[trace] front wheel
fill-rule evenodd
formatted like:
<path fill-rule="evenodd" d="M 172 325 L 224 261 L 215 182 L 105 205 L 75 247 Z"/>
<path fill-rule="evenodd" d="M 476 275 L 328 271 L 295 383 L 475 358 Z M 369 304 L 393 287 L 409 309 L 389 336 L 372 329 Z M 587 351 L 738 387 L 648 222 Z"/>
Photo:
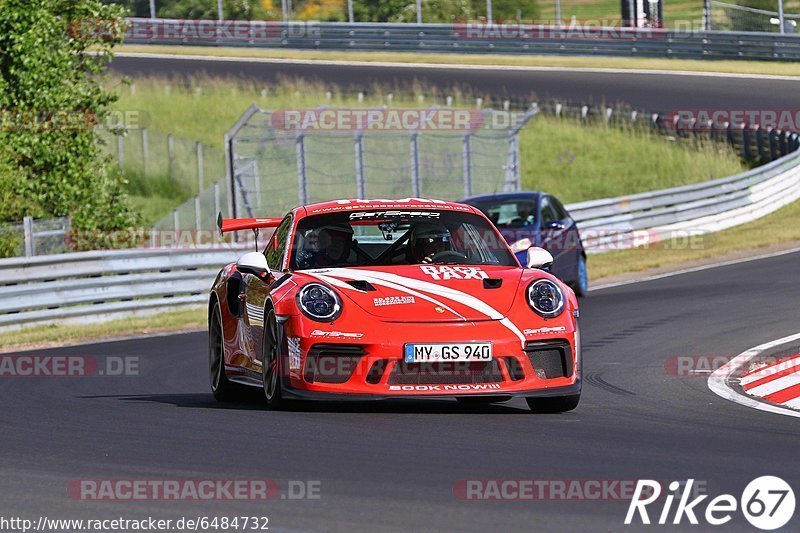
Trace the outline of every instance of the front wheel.
<path fill-rule="evenodd" d="M 580 398 L 580 394 L 575 395 L 554 397 L 530 398 L 525 399 L 531 411 L 535 413 L 559 413 L 573 410 L 578 406 Z"/>
<path fill-rule="evenodd" d="M 282 382 L 281 376 L 282 368 L 280 353 L 280 342 L 278 332 L 277 320 L 273 309 L 271 309 L 265 314 L 264 329 L 264 337 L 262 345 L 263 354 L 262 363 L 262 375 L 264 394 L 268 409 L 279 410 L 286 406 L 286 400 L 283 399 Z"/>
<path fill-rule="evenodd" d="M 585 297 L 588 292 L 588 287 L 589 283 L 588 278 L 588 274 L 586 260 L 582 253 L 578 255 L 577 275 L 577 280 L 571 284 L 571 285 L 577 297 Z"/>

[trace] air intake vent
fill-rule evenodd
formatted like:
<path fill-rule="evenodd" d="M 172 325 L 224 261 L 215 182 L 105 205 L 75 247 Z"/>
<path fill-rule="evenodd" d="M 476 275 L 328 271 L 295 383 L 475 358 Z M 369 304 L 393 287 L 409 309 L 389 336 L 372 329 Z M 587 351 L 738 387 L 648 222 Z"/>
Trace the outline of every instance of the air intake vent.
<path fill-rule="evenodd" d="M 366 292 L 373 291 L 377 289 L 367 281 L 363 280 L 350 280 L 352 281 L 347 281 L 347 283 L 358 290 Z"/>
<path fill-rule="evenodd" d="M 303 374 L 306 381 L 310 383 L 344 383 L 350 379 L 365 352 L 360 346 L 352 345 L 317 344 L 311 347 L 307 356 Z"/>
<path fill-rule="evenodd" d="M 483 278 L 483 285 L 485 289 L 496 289 L 502 287 L 503 280 L 499 278 Z"/>
<path fill-rule="evenodd" d="M 541 378 L 548 379 L 571 376 L 573 372 L 572 354 L 569 344 L 565 342 L 557 343 L 551 343 L 530 342 L 525 345 L 525 350 L 536 373 Z"/>

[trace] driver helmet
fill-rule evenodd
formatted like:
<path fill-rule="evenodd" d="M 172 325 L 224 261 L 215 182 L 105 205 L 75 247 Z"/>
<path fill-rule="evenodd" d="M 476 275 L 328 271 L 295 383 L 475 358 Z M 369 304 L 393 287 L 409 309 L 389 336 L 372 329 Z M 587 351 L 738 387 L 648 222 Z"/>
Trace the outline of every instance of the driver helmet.
<path fill-rule="evenodd" d="M 413 259 L 418 263 L 439 253 L 451 250 L 451 236 L 450 232 L 444 225 L 438 224 L 421 224 L 414 227 L 410 241 Z"/>

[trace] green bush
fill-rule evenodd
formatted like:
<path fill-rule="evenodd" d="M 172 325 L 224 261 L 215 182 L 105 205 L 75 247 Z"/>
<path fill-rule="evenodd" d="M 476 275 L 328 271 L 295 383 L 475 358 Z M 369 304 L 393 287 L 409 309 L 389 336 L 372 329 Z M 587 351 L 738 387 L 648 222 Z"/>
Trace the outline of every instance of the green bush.
<path fill-rule="evenodd" d="M 4 204 L 0 211 L 0 222 L 18 222 L 22 215 L 41 216 L 71 216 L 75 227 L 81 229 L 113 230 L 128 227 L 136 221 L 125 197 L 121 175 L 111 169 L 93 126 L 105 124 L 110 104 L 117 98 L 103 88 L 103 71 L 113 46 L 121 41 L 124 27 L 121 8 L 104 5 L 98 0 L 0 0 L 0 106 L 2 123 L 0 129 L 0 197 Z"/>

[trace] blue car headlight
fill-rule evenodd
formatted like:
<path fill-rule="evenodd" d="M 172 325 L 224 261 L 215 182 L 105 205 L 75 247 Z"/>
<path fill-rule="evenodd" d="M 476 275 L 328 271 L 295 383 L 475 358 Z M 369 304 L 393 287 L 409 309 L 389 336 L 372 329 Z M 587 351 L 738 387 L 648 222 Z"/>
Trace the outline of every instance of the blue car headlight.
<path fill-rule="evenodd" d="M 304 286 L 298 291 L 297 298 L 298 305 L 304 315 L 316 321 L 328 322 L 336 319 L 342 311 L 342 304 L 341 300 L 334 290 L 329 287 L 320 283 L 314 283 L 312 282 Z"/>
<path fill-rule="evenodd" d="M 548 279 L 538 279 L 529 285 L 527 292 L 527 299 L 529 304 L 533 311 L 545 318 L 554 318 L 560 315 L 565 308 L 565 298 L 563 292 L 556 283 Z"/>

